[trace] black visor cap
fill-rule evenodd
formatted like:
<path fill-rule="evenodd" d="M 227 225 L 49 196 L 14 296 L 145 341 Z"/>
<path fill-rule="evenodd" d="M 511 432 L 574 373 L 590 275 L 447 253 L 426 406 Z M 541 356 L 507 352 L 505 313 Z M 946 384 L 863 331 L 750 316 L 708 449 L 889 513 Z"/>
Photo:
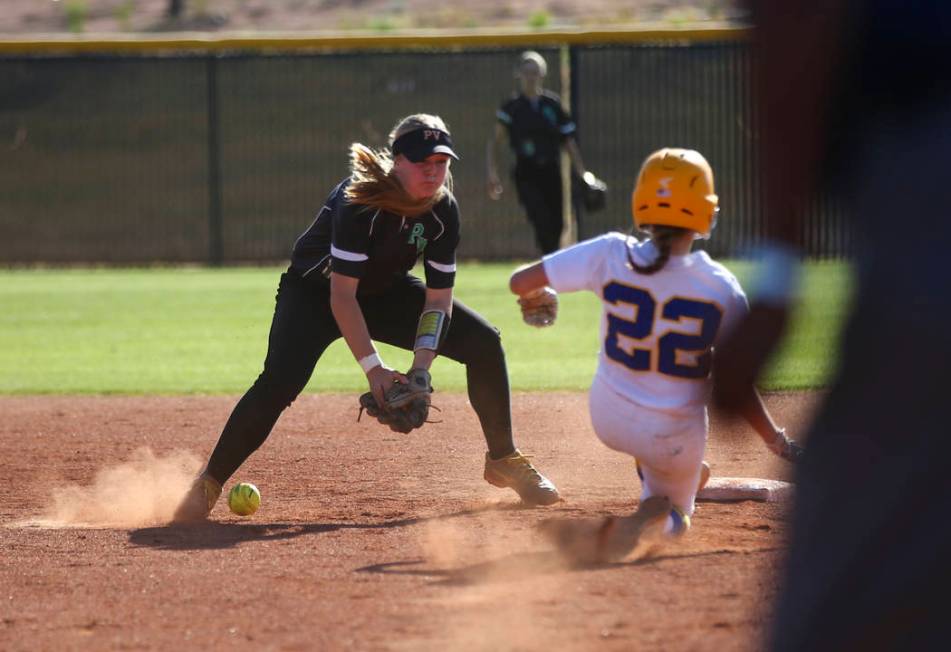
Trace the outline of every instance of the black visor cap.
<path fill-rule="evenodd" d="M 444 154 L 459 161 L 459 156 L 454 152 L 452 139 L 448 133 L 439 129 L 421 128 L 404 134 L 396 139 L 391 147 L 394 155 L 402 155 L 414 163 L 418 163 L 435 154 Z"/>

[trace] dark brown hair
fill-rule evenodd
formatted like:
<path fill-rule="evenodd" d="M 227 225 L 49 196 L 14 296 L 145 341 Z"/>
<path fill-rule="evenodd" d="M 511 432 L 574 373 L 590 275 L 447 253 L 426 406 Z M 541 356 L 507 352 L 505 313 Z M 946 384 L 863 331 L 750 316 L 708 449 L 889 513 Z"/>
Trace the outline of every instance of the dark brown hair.
<path fill-rule="evenodd" d="M 626 251 L 629 264 L 634 271 L 646 275 L 651 275 L 663 269 L 670 257 L 672 241 L 685 234 L 688 230 L 682 228 L 663 225 L 653 225 L 649 227 L 650 237 L 658 252 L 657 256 L 650 264 L 643 266 L 639 265 L 634 261 L 629 247 Z"/>

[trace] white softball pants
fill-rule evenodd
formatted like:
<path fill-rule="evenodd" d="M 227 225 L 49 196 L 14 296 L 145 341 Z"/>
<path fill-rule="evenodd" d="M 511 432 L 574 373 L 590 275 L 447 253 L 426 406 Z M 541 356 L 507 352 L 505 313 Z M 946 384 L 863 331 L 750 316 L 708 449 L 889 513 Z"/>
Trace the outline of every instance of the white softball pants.
<path fill-rule="evenodd" d="M 618 395 L 596 376 L 589 393 L 589 410 L 593 427 L 600 440 L 609 448 L 632 455 L 640 465 L 643 475 L 641 500 L 654 495 L 666 495 L 673 504 L 689 516 L 693 514 L 695 497 L 700 477 L 708 429 L 707 409 L 702 406 L 683 414 L 666 413 L 640 406 Z"/>

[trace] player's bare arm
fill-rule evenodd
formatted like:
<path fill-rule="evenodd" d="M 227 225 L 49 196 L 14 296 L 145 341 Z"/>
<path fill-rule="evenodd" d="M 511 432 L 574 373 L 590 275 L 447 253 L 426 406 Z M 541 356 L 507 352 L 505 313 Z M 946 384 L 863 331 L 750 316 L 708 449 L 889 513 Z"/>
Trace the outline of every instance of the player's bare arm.
<path fill-rule="evenodd" d="M 505 137 L 505 129 L 503 125 L 496 123 L 493 134 L 487 142 L 486 149 L 487 179 L 487 191 L 490 198 L 494 200 L 500 199 L 503 189 L 497 170 L 498 149 Z"/>
<path fill-rule="evenodd" d="M 429 370 L 448 331 L 452 307 L 452 288 L 436 289 L 426 287 L 424 305 L 420 315 L 413 349 L 414 357 L 411 369 L 386 391 L 382 403 L 368 392 L 360 397 L 360 407 L 396 432 L 405 433 L 422 426 L 427 421 L 430 404 L 430 396 L 433 392 Z"/>
<path fill-rule="evenodd" d="M 549 285 L 549 281 L 542 262 L 540 261 L 518 268 L 510 277 L 510 288 L 511 292 L 521 297 Z"/>
<path fill-rule="evenodd" d="M 804 450 L 800 445 L 786 435 L 784 428 L 779 427 L 770 414 L 764 403 L 760 394 L 753 386 L 748 386 L 746 398 L 741 401 L 742 408 L 739 413 L 752 427 L 772 452 L 786 460 L 794 463 L 800 460 Z"/>
<path fill-rule="evenodd" d="M 510 279 L 510 290 L 519 296 L 518 303 L 522 312 L 523 320 L 529 325 L 537 327 L 543 327 L 552 325 L 557 317 L 558 301 L 557 294 L 549 285 L 549 281 L 543 262 L 539 261 L 516 270 Z"/>
<path fill-rule="evenodd" d="M 565 145 L 565 149 L 568 153 L 572 168 L 578 176 L 584 178 L 587 171 L 583 161 L 580 149 L 576 140 L 573 136 L 566 138 Z"/>
<path fill-rule="evenodd" d="M 404 376 L 384 365 L 377 353 L 371 339 L 361 310 L 356 298 L 356 293 L 359 279 L 332 272 L 331 277 L 330 303 L 333 315 L 347 344 L 355 358 L 364 368 L 371 391 L 381 406 L 384 402 L 384 394 L 396 382 L 406 381 Z"/>

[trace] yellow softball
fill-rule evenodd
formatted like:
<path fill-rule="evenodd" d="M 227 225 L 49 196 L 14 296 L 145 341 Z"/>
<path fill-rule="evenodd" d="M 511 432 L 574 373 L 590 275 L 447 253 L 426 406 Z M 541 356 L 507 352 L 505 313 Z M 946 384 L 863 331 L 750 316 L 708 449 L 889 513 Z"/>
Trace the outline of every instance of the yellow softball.
<path fill-rule="evenodd" d="M 242 516 L 247 516 L 255 513 L 260 506 L 261 498 L 260 492 L 254 484 L 244 482 L 234 485 L 228 496 L 228 504 L 230 509 L 234 514 Z"/>

